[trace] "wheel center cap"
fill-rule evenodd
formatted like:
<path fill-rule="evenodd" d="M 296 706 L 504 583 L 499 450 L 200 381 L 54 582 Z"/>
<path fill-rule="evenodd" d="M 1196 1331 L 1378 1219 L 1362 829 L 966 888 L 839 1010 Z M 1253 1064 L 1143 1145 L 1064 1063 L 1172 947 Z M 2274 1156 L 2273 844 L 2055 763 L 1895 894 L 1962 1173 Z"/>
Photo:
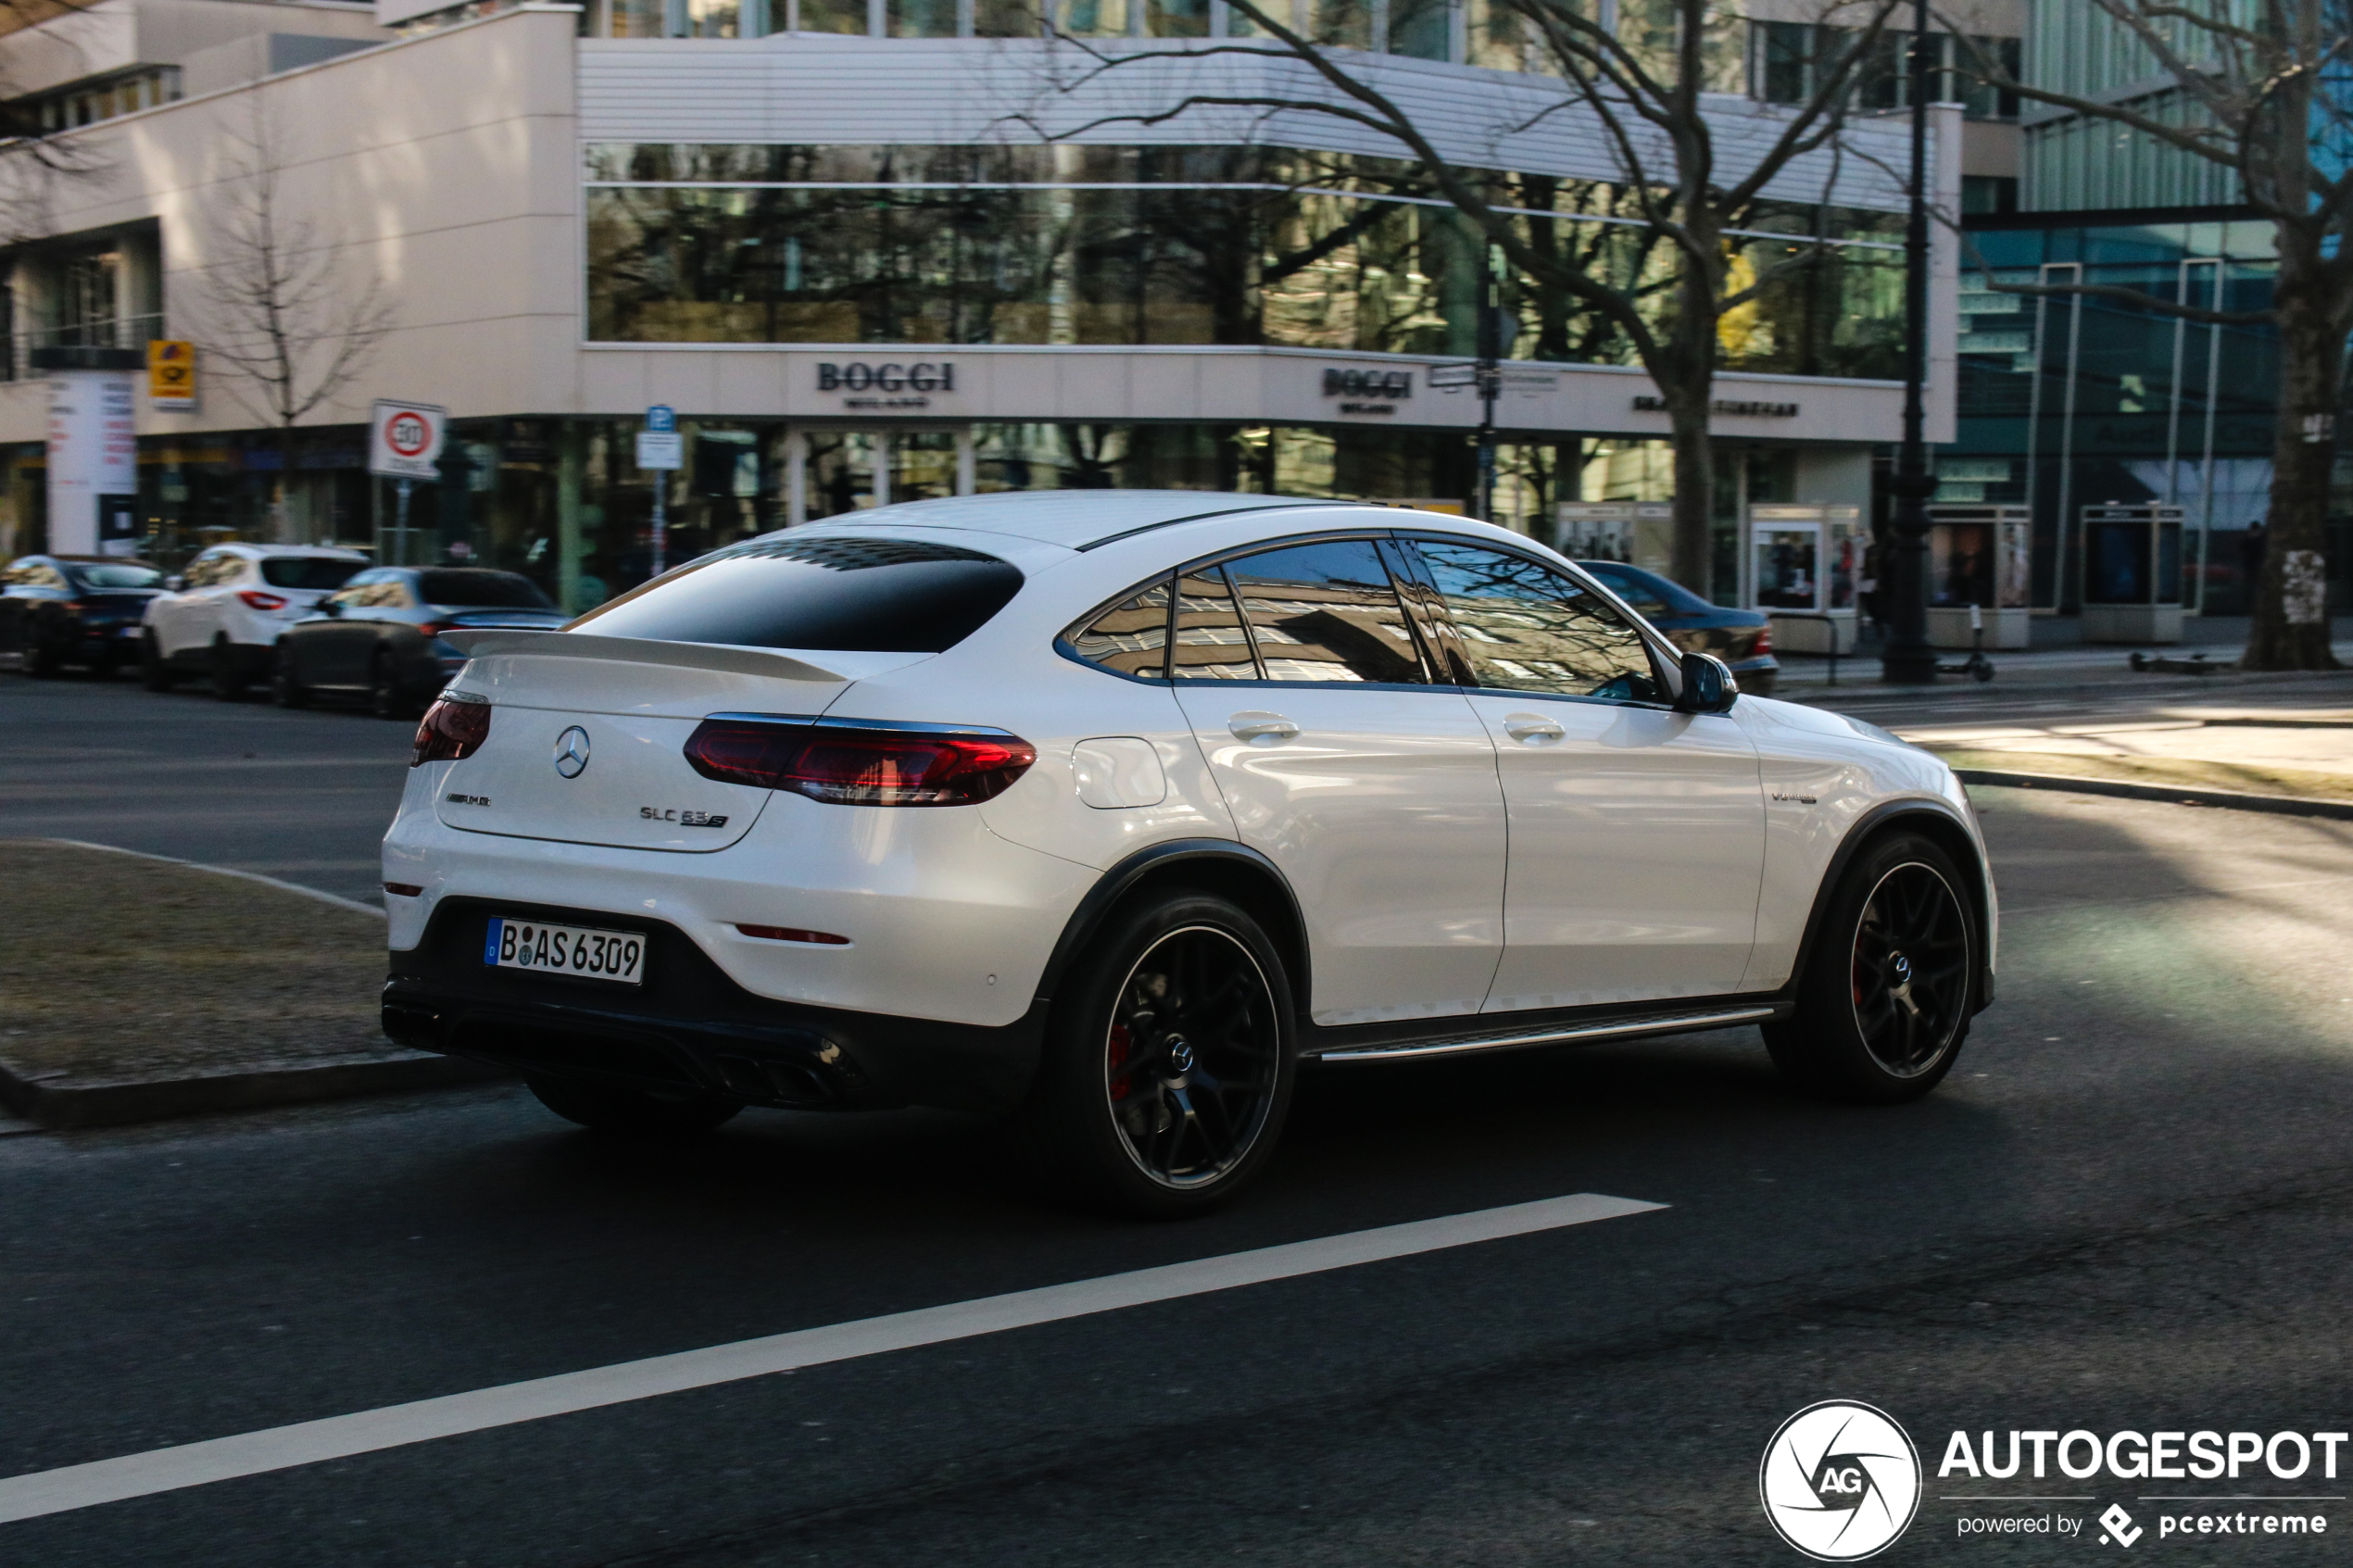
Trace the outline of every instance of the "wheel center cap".
<path fill-rule="evenodd" d="M 1189 1043 L 1180 1036 L 1175 1036 L 1168 1041 L 1167 1056 L 1170 1068 L 1174 1073 L 1181 1074 L 1189 1072 L 1194 1065 L 1194 1052 Z"/>
<path fill-rule="evenodd" d="M 1912 978 L 1912 966 L 1907 956 L 1898 953 L 1892 958 L 1893 972 L 1899 985 L 1908 985 Z"/>

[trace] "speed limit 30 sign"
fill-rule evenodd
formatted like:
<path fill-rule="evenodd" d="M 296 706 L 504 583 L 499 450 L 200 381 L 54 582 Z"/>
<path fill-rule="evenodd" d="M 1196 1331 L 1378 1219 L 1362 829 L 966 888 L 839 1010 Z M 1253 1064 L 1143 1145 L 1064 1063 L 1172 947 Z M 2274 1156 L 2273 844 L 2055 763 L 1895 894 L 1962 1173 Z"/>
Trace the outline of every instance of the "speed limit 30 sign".
<path fill-rule="evenodd" d="M 437 460 L 444 446 L 448 411 L 440 406 L 378 399 L 373 406 L 369 469 L 371 473 L 398 478 L 438 478 Z"/>

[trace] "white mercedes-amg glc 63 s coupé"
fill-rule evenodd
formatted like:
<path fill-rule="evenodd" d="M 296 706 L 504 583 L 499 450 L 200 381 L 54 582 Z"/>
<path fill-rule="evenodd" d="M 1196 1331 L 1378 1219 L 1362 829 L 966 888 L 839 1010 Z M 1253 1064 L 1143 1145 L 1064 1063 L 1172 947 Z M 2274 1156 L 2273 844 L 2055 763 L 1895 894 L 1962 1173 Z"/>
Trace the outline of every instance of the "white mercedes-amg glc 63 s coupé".
<path fill-rule="evenodd" d="M 981 495 L 895 506 L 747 540 L 692 561 L 555 631 L 451 633 L 471 659 L 421 725 L 405 798 L 383 849 L 392 947 L 384 1022 L 402 1043 L 512 1066 L 554 1112 L 593 1127 L 668 1135 L 711 1128 L 743 1108 L 956 1107 L 1006 1115 L 1038 1164 L 1079 1197 L 1134 1213 L 1183 1215 L 1242 1188 L 1274 1150 L 1301 1060 L 1370 1061 L 1757 1024 L 1780 1070 L 1811 1092 L 1870 1102 L 1909 1100 L 1943 1078 L 1994 987 L 1996 903 L 1974 813 L 1947 766 L 1869 723 L 1739 692 L 1720 663 L 1674 647 L 1564 558 L 1504 529 L 1422 512 L 1257 495 L 1077 491 Z"/>

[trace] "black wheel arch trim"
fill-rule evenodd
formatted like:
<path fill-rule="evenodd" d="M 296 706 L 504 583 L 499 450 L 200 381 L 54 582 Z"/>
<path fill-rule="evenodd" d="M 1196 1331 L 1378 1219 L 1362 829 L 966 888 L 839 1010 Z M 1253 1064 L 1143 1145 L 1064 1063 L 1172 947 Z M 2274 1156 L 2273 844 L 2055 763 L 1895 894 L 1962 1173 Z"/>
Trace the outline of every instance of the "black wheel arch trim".
<path fill-rule="evenodd" d="M 1793 997 L 1808 965 L 1831 901 L 1854 858 L 1889 826 L 1912 819 L 1933 821 L 1969 847 L 1962 869 L 1976 873 L 1969 892 L 1976 916 L 1981 946 L 1971 1014 L 1992 1004 L 1996 991 L 1991 942 L 1987 938 L 1993 910 L 1989 907 L 1991 881 L 1986 865 L 1965 820 L 1948 803 L 1922 797 L 1884 802 L 1865 812 L 1848 831 L 1831 856 L 1818 886 L 1790 974 L 1780 994 Z"/>
<path fill-rule="evenodd" d="M 1284 954 L 1297 971 L 1287 976 L 1301 1020 L 1308 1017 L 1311 976 L 1306 921 L 1295 892 L 1272 859 L 1239 841 L 1209 837 L 1189 837 L 1164 841 L 1136 850 L 1105 870 L 1071 914 L 1043 969 L 1035 993 L 1037 1003 L 1050 1003 L 1071 967 L 1122 899 L 1150 876 L 1180 864 L 1221 864 L 1243 868 L 1277 890 L 1297 938 L 1296 951 Z M 1282 947 L 1284 933 L 1269 932 Z"/>

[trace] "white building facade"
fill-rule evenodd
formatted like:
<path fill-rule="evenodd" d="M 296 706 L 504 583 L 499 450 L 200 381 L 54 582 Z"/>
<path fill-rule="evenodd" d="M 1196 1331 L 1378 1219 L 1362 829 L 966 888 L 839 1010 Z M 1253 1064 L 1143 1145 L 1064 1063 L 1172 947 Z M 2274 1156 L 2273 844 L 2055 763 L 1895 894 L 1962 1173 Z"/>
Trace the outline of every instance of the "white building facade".
<path fill-rule="evenodd" d="M 1468 504 L 1480 405 L 1458 370 L 1476 353 L 1487 247 L 1383 138 L 1325 115 L 1229 106 L 1147 119 L 1190 96 L 1301 99 L 1321 91 L 1296 62 L 1203 51 L 1242 30 L 1216 0 L 1074 0 L 1060 41 L 978 34 L 1024 25 L 991 0 L 774 0 L 759 8 L 635 0 L 607 7 L 541 5 L 373 19 L 392 42 L 115 114 L 71 133 L 104 169 L 49 182 L 41 229 L 11 250 L 11 336 L 0 394 L 0 528 L 16 552 L 61 533 L 44 511 L 44 431 L 57 351 L 196 342 L 200 395 L 191 409 L 138 399 L 140 548 L 169 561 L 224 537 L 341 539 L 402 560 L 466 559 L 528 571 L 577 608 L 645 577 L 659 484 L 675 559 L 750 533 L 896 500 L 980 490 L 1113 485 L 1244 490 Z M 1730 525 L 1750 504 L 1870 505 L 1873 452 L 1900 434 L 1904 120 L 1857 125 L 1853 152 L 1803 158 L 1770 190 L 1735 264 L 1762 268 L 1820 231 L 1832 255 L 1727 319 L 1718 400 L 1723 597 L 1736 570 Z M 1605 138 L 1547 76 L 1519 69 L 1481 8 L 1387 5 L 1335 20 L 1358 66 L 1534 236 L 1642 282 L 1663 275 L 1629 222 Z M 1512 342 L 1499 406 L 1499 520 L 1550 539 L 1566 504 L 1666 499 L 1656 391 L 1609 323 L 1505 282 Z M 266 176 L 305 253 L 328 261 L 295 381 L 324 365 L 364 297 L 384 307 L 359 373 L 282 432 L 263 388 L 205 346 L 234 335 L 234 285 L 254 269 L 233 220 Z M 400 533 L 387 486 L 364 474 L 367 407 L 378 396 L 446 405 L 453 420 L 440 483 L 420 486 Z M 1940 241 L 1931 342 L 1931 439 L 1951 433 L 1955 267 Z M 1787 111 L 1727 93 L 1714 119 L 1728 179 Z M 652 405 L 675 408 L 686 452 L 674 473 L 638 470 L 632 440 Z M 1960 185 L 1957 109 L 1938 108 L 1938 194 L 1950 207 Z"/>

